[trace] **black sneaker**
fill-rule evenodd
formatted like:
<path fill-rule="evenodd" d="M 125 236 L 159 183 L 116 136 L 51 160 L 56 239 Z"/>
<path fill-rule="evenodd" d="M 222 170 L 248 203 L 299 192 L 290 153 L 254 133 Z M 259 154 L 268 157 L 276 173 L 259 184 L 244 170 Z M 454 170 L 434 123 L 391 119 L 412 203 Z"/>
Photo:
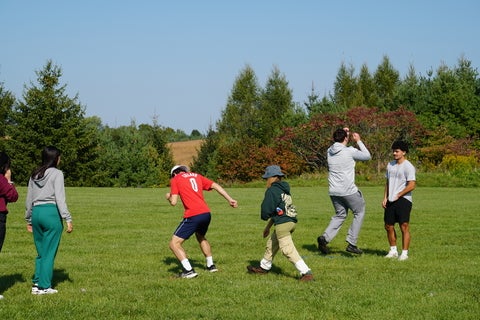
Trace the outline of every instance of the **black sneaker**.
<path fill-rule="evenodd" d="M 249 273 L 262 274 L 267 274 L 268 272 L 268 270 L 266 270 L 260 267 L 250 266 L 251 265 L 247 266 L 247 269 Z"/>
<path fill-rule="evenodd" d="M 193 267 L 192 269 L 188 271 L 184 270 L 179 274 L 178 275 L 179 278 L 193 278 L 198 276 L 198 274 L 194 271 Z"/>
<path fill-rule="evenodd" d="M 352 253 L 357 254 L 361 254 L 364 252 L 356 246 L 349 243 L 346 249 L 346 251 Z"/>
<path fill-rule="evenodd" d="M 317 239 L 318 246 L 318 250 L 324 254 L 328 254 L 329 252 L 329 248 L 327 246 L 328 242 L 326 240 L 324 236 L 319 236 Z"/>
<path fill-rule="evenodd" d="M 216 264 L 212 264 L 212 265 L 208 267 L 207 265 L 206 269 L 210 272 L 217 272 L 218 270 L 216 266 L 214 265 Z"/>

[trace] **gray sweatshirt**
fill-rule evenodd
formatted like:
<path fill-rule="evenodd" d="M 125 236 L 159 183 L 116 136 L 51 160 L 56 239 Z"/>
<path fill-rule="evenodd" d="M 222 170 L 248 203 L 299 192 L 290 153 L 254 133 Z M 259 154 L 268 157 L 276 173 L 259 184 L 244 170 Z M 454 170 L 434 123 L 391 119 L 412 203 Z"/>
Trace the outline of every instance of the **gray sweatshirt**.
<path fill-rule="evenodd" d="M 334 196 L 347 196 L 355 193 L 359 190 L 355 184 L 355 161 L 366 161 L 371 159 L 370 153 L 363 143 L 364 142 L 358 141 L 357 144 L 360 149 L 352 147 L 348 147 L 341 143 L 336 142 L 327 150 L 327 157 L 329 173 L 328 179 L 329 183 L 329 195 Z"/>
<path fill-rule="evenodd" d="M 62 218 L 66 220 L 66 222 L 71 222 L 72 218 L 70 213 L 68 210 L 66 203 L 63 172 L 56 168 L 47 168 L 43 177 L 39 179 L 34 179 L 30 178 L 28 185 L 28 188 L 26 202 L 26 208 L 25 219 L 30 225 L 31 221 L 32 207 L 39 204 L 56 204 L 57 207 Z"/>

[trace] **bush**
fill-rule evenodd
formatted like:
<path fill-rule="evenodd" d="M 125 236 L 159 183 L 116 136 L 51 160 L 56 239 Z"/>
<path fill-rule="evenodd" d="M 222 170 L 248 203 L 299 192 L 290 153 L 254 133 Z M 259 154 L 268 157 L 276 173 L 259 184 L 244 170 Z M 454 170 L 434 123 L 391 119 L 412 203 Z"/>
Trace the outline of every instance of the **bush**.
<path fill-rule="evenodd" d="M 459 173 L 468 173 L 473 171 L 479 167 L 479 162 L 477 158 L 473 154 L 469 156 L 457 155 L 448 154 L 444 156 L 441 163 L 439 167 L 442 171 L 449 172 L 454 173 L 452 174 Z"/>

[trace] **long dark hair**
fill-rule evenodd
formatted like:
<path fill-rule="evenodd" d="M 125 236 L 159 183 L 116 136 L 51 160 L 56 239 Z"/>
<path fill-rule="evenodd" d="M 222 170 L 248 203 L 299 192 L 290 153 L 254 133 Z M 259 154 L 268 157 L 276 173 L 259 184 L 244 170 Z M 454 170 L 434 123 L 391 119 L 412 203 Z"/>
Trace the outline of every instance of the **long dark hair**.
<path fill-rule="evenodd" d="M 49 168 L 53 167 L 57 168 L 58 160 L 61 154 L 61 151 L 57 148 L 53 146 L 48 146 L 43 149 L 41 154 L 42 158 L 42 165 L 33 171 L 32 175 L 31 176 L 32 179 L 36 179 L 43 178 L 45 171 Z"/>
<path fill-rule="evenodd" d="M 9 156 L 4 152 L 0 152 L 0 174 L 3 174 L 3 176 L 10 167 L 11 163 Z"/>

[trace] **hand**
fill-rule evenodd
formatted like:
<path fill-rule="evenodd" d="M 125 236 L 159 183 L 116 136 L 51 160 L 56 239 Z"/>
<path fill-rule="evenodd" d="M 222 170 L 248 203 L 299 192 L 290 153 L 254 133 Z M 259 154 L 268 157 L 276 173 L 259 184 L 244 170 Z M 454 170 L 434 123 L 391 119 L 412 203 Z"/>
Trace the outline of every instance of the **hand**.
<path fill-rule="evenodd" d="M 10 168 L 8 169 L 7 169 L 4 175 L 4 176 L 10 184 L 11 180 L 11 172 Z"/>
<path fill-rule="evenodd" d="M 229 201 L 230 206 L 234 208 L 237 208 L 238 206 L 238 202 L 235 200 L 233 199 Z"/>
<path fill-rule="evenodd" d="M 73 226 L 72 222 L 67 222 L 67 228 L 66 232 L 69 233 L 71 233 L 73 230 Z"/>
<path fill-rule="evenodd" d="M 170 199 L 170 195 L 171 195 L 168 191 L 168 194 L 167 192 L 165 196 L 166 200 L 168 200 Z"/>
<path fill-rule="evenodd" d="M 27 231 L 31 233 L 33 232 L 32 227 L 32 225 L 31 224 L 27 224 Z"/>
<path fill-rule="evenodd" d="M 388 201 L 387 198 L 384 198 L 382 202 L 382 207 L 385 208 L 386 208 L 387 202 Z"/>
<path fill-rule="evenodd" d="M 353 134 L 352 132 L 352 139 L 356 142 L 360 141 L 361 139 L 360 135 L 358 133 L 354 132 Z"/>

